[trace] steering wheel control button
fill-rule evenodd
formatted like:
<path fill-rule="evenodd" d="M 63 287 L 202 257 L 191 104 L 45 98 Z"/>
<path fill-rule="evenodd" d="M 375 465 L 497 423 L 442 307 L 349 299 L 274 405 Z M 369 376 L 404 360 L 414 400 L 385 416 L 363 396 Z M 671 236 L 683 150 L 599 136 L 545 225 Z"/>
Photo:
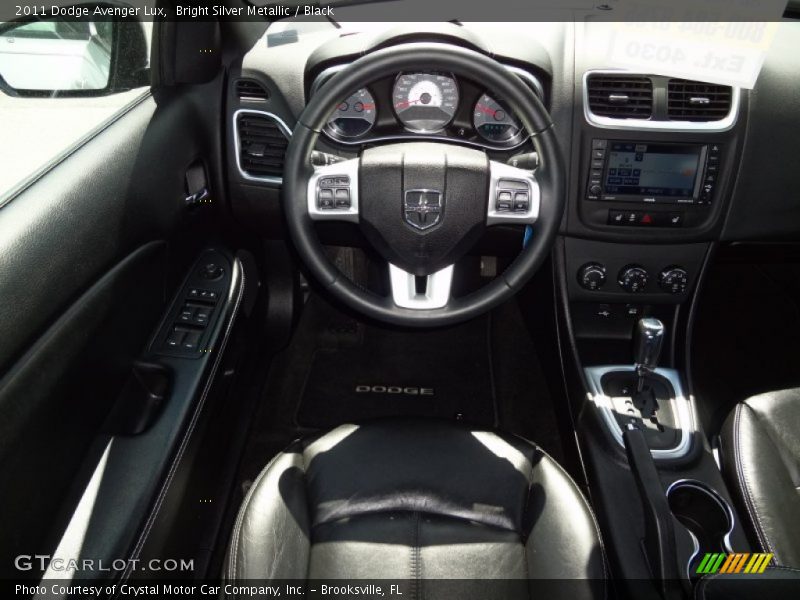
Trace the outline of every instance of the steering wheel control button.
<path fill-rule="evenodd" d="M 583 265 L 578 272 L 578 281 L 580 286 L 585 289 L 592 291 L 599 290 L 605 283 L 607 278 L 605 266 L 599 263 L 593 262 Z"/>
<path fill-rule="evenodd" d="M 516 192 L 514 195 L 514 211 L 526 213 L 529 208 L 529 195 L 527 191 L 523 192 Z"/>
<path fill-rule="evenodd" d="M 325 210 L 334 209 L 334 190 L 331 188 L 322 188 L 319 190 L 318 201 L 318 208 Z"/>
<path fill-rule="evenodd" d="M 666 268 L 660 273 L 658 283 L 662 290 L 671 294 L 681 294 L 685 293 L 688 287 L 689 279 L 687 271 L 683 268 L 678 266 L 671 266 Z"/>
<path fill-rule="evenodd" d="M 496 210 L 499 212 L 510 212 L 512 209 L 512 196 L 511 192 L 507 191 L 498 191 L 497 195 L 496 206 Z"/>
<path fill-rule="evenodd" d="M 347 176 L 340 175 L 321 178 L 319 184 L 317 195 L 317 209 L 328 211 L 338 209 L 350 209 L 351 205 L 350 190 L 350 178 Z"/>
<path fill-rule="evenodd" d="M 358 175 L 359 159 L 340 160 L 321 166 L 315 167 L 315 171 L 308 181 L 307 194 L 307 204 L 309 216 L 314 220 L 329 220 L 358 221 Z"/>
<path fill-rule="evenodd" d="M 645 268 L 638 265 L 628 265 L 621 270 L 618 277 L 619 286 L 625 291 L 629 293 L 641 293 L 646 287 L 649 280 L 649 275 Z"/>
<path fill-rule="evenodd" d="M 351 205 L 349 189 L 347 188 L 340 188 L 335 190 L 335 208 L 350 208 Z"/>
<path fill-rule="evenodd" d="M 533 224 L 538 218 L 540 196 L 538 184 L 531 171 L 490 160 L 490 198 L 487 219 L 487 225 L 502 224 Z"/>

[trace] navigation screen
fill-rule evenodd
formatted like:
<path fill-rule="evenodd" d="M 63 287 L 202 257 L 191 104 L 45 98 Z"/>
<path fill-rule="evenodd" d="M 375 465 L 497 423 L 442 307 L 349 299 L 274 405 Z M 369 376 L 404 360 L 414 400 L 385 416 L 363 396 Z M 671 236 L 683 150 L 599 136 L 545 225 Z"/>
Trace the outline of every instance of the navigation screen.
<path fill-rule="evenodd" d="M 701 146 L 674 146 L 659 144 L 647 144 L 624 142 L 610 142 L 604 189 L 605 194 L 656 196 L 680 198 L 692 198 L 701 158 Z"/>

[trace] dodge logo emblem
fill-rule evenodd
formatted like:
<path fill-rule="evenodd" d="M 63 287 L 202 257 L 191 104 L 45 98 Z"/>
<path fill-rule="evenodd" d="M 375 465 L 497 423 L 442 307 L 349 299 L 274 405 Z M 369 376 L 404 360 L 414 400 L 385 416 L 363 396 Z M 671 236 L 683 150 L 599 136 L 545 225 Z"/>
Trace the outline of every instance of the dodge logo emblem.
<path fill-rule="evenodd" d="M 405 221 L 414 228 L 421 230 L 427 229 L 437 224 L 441 218 L 443 206 L 443 200 L 442 193 L 436 190 L 420 189 L 406 190 L 404 201 L 403 209 Z"/>

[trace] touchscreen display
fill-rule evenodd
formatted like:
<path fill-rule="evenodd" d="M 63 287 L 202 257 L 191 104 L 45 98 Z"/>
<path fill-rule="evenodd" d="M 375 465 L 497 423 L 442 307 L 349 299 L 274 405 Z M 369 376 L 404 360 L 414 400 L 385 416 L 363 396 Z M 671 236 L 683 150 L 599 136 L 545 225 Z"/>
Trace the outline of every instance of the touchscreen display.
<path fill-rule="evenodd" d="M 648 144 L 625 142 L 610 142 L 604 189 L 606 194 L 657 196 L 680 198 L 692 197 L 700 164 L 702 146 L 675 146 L 660 144 Z"/>

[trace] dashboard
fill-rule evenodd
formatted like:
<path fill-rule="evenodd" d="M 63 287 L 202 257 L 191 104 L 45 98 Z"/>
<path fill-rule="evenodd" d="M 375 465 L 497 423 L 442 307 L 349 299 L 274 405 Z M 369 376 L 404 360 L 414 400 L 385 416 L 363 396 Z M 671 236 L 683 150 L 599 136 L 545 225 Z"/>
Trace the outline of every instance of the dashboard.
<path fill-rule="evenodd" d="M 459 45 L 487 54 L 518 75 L 539 96 L 550 113 L 568 168 L 567 207 L 561 223 L 563 262 L 570 299 L 585 307 L 588 320 L 607 319 L 609 303 L 623 315 L 637 314 L 638 306 L 652 302 L 679 304 L 691 296 L 710 248 L 717 242 L 797 239 L 800 229 L 799 175 L 795 165 L 800 119 L 794 100 L 800 92 L 800 22 L 781 23 L 753 91 L 611 67 L 594 42 L 613 37 L 607 23 L 448 23 L 405 26 L 389 24 L 309 24 L 278 22 L 269 28 L 232 72 L 228 94 L 230 195 L 235 214 L 264 235 L 283 236 L 280 197 L 282 153 L 307 102 L 328 79 L 366 53 L 400 43 L 419 41 Z M 445 70 L 393 73 L 341 99 L 319 136 L 317 148 L 322 154 L 354 158 L 365 148 L 401 141 L 440 141 L 483 148 L 492 160 L 509 163 L 532 154 L 533 144 L 516 117 L 493 91 L 480 82 L 457 77 Z M 486 255 L 515 254 L 521 242 L 521 232 L 495 229 L 483 250 Z M 325 225 L 325 234 L 345 245 L 358 239 L 334 225 Z"/>
<path fill-rule="evenodd" d="M 345 145 L 357 145 L 397 140 L 432 140 L 449 141 L 496 150 L 510 150 L 522 145 L 527 137 L 522 125 L 517 117 L 495 93 L 470 80 L 456 78 L 452 73 L 432 71 L 404 72 L 379 80 L 343 99 L 331 115 L 323 132 L 334 143 Z M 530 72 L 514 67 L 505 67 L 518 76 L 544 101 L 544 89 L 540 80 Z M 338 65 L 325 70 L 315 79 L 310 92 L 311 96 L 332 76 L 346 65 Z"/>

